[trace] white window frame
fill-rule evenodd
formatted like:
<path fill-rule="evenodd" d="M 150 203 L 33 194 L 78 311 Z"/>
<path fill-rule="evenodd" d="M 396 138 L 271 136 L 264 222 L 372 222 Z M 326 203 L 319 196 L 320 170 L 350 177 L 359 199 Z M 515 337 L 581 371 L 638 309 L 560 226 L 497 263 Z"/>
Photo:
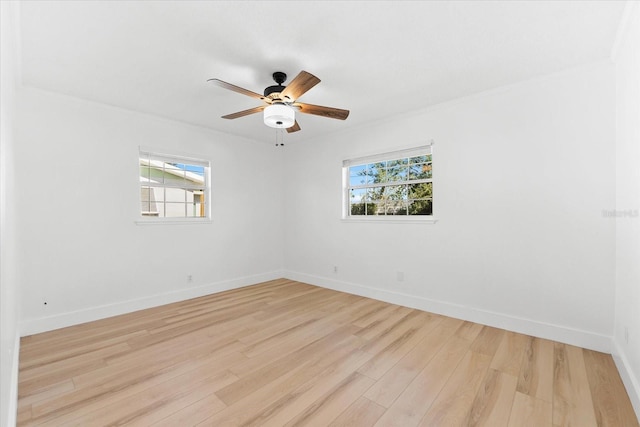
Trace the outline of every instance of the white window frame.
<path fill-rule="evenodd" d="M 431 215 L 351 215 L 350 208 L 350 192 L 353 187 L 350 184 L 349 167 L 385 161 L 431 154 L 433 163 L 433 149 L 434 141 L 432 140 L 426 144 L 410 148 L 364 156 L 351 158 L 343 161 L 342 168 L 342 221 L 351 222 L 385 222 L 408 223 L 428 223 L 432 224 L 437 222 L 434 208 Z M 419 181 L 423 182 L 431 182 L 435 188 L 434 174 L 431 178 Z M 432 206 L 436 206 L 433 201 L 434 197 L 432 195 Z M 406 183 L 406 181 L 402 181 L 399 183 Z"/>
<path fill-rule="evenodd" d="M 196 224 L 211 223 L 211 161 L 195 155 L 180 153 L 176 153 L 140 146 L 138 153 L 138 204 L 136 224 L 141 225 L 172 224 Z M 141 211 L 142 201 L 142 187 L 151 186 L 158 188 L 178 188 L 202 190 L 204 195 L 205 205 L 205 216 L 201 217 L 162 217 L 144 216 Z M 167 185 L 156 183 L 152 185 L 148 182 L 142 182 L 140 175 L 140 159 L 144 157 L 148 157 L 154 161 L 158 161 L 170 163 L 182 163 L 191 165 L 204 167 L 204 186 L 191 185 Z"/>

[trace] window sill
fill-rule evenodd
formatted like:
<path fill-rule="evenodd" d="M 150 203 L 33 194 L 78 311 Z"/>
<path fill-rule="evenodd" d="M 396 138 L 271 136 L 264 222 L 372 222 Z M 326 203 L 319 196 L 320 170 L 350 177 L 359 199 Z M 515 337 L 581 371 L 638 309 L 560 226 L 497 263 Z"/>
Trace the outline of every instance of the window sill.
<path fill-rule="evenodd" d="M 352 217 L 342 218 L 341 221 L 344 222 L 355 222 L 366 223 L 370 222 L 385 223 L 400 223 L 423 224 L 434 224 L 439 220 L 433 217 L 423 218 L 410 217 L 404 216 L 370 216 L 368 217 L 358 217 L 356 218 Z"/>
<path fill-rule="evenodd" d="M 210 218 L 171 218 L 169 219 L 139 219 L 133 222 L 137 225 L 174 225 L 178 224 L 185 225 L 210 224 L 213 222 Z"/>

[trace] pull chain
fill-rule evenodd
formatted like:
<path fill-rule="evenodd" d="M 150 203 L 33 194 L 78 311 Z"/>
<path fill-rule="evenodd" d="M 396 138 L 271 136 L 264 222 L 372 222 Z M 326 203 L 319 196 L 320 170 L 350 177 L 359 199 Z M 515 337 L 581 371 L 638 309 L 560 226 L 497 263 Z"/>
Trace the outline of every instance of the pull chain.
<path fill-rule="evenodd" d="M 276 141 L 275 145 L 276 147 L 280 146 L 284 146 L 284 140 L 283 142 L 284 134 L 284 130 L 280 128 L 277 128 L 275 129 L 276 133 Z"/>

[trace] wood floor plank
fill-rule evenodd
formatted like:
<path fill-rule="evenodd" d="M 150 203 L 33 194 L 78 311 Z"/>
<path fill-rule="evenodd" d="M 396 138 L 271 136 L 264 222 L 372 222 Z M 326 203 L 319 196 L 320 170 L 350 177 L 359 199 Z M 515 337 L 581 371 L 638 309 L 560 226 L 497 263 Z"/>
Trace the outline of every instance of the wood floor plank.
<path fill-rule="evenodd" d="M 554 352 L 554 346 L 553 342 L 543 339 L 530 337 L 525 347 L 521 369 L 518 380 L 517 391 L 528 395 L 551 403 L 553 399 Z"/>
<path fill-rule="evenodd" d="M 357 371 L 371 378 L 378 380 L 405 355 L 416 346 L 418 342 L 425 338 L 429 333 L 442 319 L 438 317 L 431 316 L 426 314 L 415 317 L 414 322 L 408 323 L 408 328 L 401 333 L 397 333 L 395 338 L 389 343 L 368 362 Z M 385 339 L 380 342 L 386 342 Z"/>
<path fill-rule="evenodd" d="M 380 417 L 387 409 L 364 397 L 361 397 L 356 401 L 333 421 L 328 427 L 369 427 L 374 425 Z"/>
<path fill-rule="evenodd" d="M 550 401 L 541 400 L 523 393 L 516 392 L 513 405 L 510 416 L 508 427 L 531 427 L 552 426 L 552 405 Z"/>
<path fill-rule="evenodd" d="M 213 394 L 215 390 L 226 384 L 232 383 L 237 377 L 225 371 L 209 375 L 200 371 L 192 371 L 146 388 L 134 394 L 113 392 L 109 404 L 105 404 L 94 410 L 79 416 L 77 412 L 54 420 L 53 425 L 64 425 L 70 427 L 81 427 L 90 425 L 96 420 L 101 420 L 102 425 L 130 425 L 135 422 L 140 422 L 149 425 L 154 413 L 163 409 L 175 407 L 172 403 L 179 401 L 185 402 L 184 398 L 198 396 L 205 390 L 204 398 Z M 221 410 L 226 406 L 216 398 L 215 407 L 217 411 Z"/>
<path fill-rule="evenodd" d="M 448 381 L 454 370 L 467 352 L 471 342 L 455 336 L 448 339 L 444 345 L 425 367 L 407 387 L 378 421 L 375 426 L 417 426 L 432 404 Z"/>
<path fill-rule="evenodd" d="M 590 427 L 597 426 L 592 398 L 587 378 L 582 350 L 576 347 L 567 344 L 555 343 L 554 348 L 554 385 L 553 408 L 553 427 L 571 426 Z"/>
<path fill-rule="evenodd" d="M 530 337 L 517 333 L 506 331 L 491 363 L 491 368 L 499 371 L 505 373 L 518 377 L 520 373 L 525 350 L 530 341 Z"/>
<path fill-rule="evenodd" d="M 494 356 L 502 340 L 503 335 L 506 331 L 488 326 L 484 326 L 474 341 L 471 347 L 471 350 L 477 353 L 486 355 L 492 357 Z"/>
<path fill-rule="evenodd" d="M 170 416 L 152 424 L 143 424 L 146 425 L 151 425 L 157 427 L 193 426 L 199 423 L 224 409 L 225 405 L 219 400 L 215 394 L 209 394 L 209 395 L 181 409 Z"/>
<path fill-rule="evenodd" d="M 468 351 L 451 376 L 421 421 L 419 425 L 427 427 L 461 425 L 467 425 L 475 398 L 489 367 L 492 356 L 472 351 Z M 480 408 L 484 403 L 479 403 Z"/>
<path fill-rule="evenodd" d="M 638 427 L 638 421 L 633 412 L 629 397 L 626 392 L 621 379 L 619 375 L 615 375 L 616 371 L 614 362 L 611 356 L 606 354 L 588 350 L 583 350 L 586 371 L 594 407 L 598 427 L 610 427 L 619 426 Z"/>
<path fill-rule="evenodd" d="M 241 399 L 256 389 L 266 385 L 281 376 L 292 371 L 292 367 L 297 366 L 300 370 L 304 365 L 297 362 L 303 361 L 309 363 L 323 356 L 323 350 L 337 342 L 340 342 L 357 332 L 359 328 L 349 325 L 347 325 L 327 334 L 324 330 L 319 336 L 319 338 L 308 345 L 273 362 L 268 364 L 217 392 L 218 397 L 226 404 L 230 405 Z"/>
<path fill-rule="evenodd" d="M 311 378 L 296 388 L 291 387 L 291 392 L 287 393 L 271 405 L 266 408 L 257 416 L 253 418 L 249 424 L 265 427 L 279 427 L 286 424 L 306 410 L 329 393 L 333 392 L 336 388 L 356 371 L 358 367 L 371 358 L 370 354 L 357 349 L 346 352 L 344 356 L 332 363 L 318 375 Z"/>
<path fill-rule="evenodd" d="M 451 318 L 444 318 L 429 334 L 408 353 L 395 365 L 380 378 L 365 394 L 367 398 L 388 409 L 408 385 L 424 368 L 429 362 L 439 351 L 446 342 L 461 325 L 463 321 Z"/>
<path fill-rule="evenodd" d="M 300 426 L 313 426 L 328 425 L 337 418 L 337 414 L 341 413 L 349 407 L 373 384 L 374 380 L 356 372 L 353 373 L 316 401 L 306 407 L 304 411 L 285 425 L 285 427 Z"/>
<path fill-rule="evenodd" d="M 368 353 L 358 350 L 360 341 L 358 337 L 350 336 L 326 350 L 325 354 L 321 354 L 304 364 L 298 369 L 292 369 L 260 388 L 248 391 L 245 396 L 216 415 L 204 421 L 202 425 L 244 425 L 262 422 L 273 417 L 281 410 L 289 410 L 289 406 L 295 402 L 296 396 L 301 396 L 307 390 L 314 385 L 314 381 L 320 381 L 328 368 L 333 367 L 339 368 L 344 364 L 350 364 L 352 358 L 371 357 Z M 294 416 L 305 407 L 292 410 Z M 356 369 L 352 366 L 352 370 Z"/>
<path fill-rule="evenodd" d="M 190 381 L 195 377 L 206 377 L 224 372 L 223 368 L 215 370 L 215 362 L 220 361 L 223 366 L 229 362 L 212 355 L 212 358 L 205 358 L 164 368 L 156 372 L 139 377 L 130 378 L 126 377 L 111 381 L 95 388 L 88 388 L 61 395 L 47 401 L 40 402 L 33 405 L 33 420 L 38 425 L 60 426 L 61 420 L 73 420 L 94 412 L 123 399 L 129 399 L 139 393 L 170 381 Z"/>
<path fill-rule="evenodd" d="M 560 427 L 621 426 L 640 427 L 619 375 L 610 356 L 547 340 L 284 279 L 280 279 L 22 338 L 19 365 L 17 426 L 59 427 L 64 426 L 245 426 L 278 427 L 287 425 L 332 426 L 511 426 Z"/>
<path fill-rule="evenodd" d="M 506 426 L 509 420 L 517 385 L 517 377 L 494 369 L 489 370 L 476 396 L 471 408 L 466 424 L 468 427 L 483 426 L 487 427 Z"/>

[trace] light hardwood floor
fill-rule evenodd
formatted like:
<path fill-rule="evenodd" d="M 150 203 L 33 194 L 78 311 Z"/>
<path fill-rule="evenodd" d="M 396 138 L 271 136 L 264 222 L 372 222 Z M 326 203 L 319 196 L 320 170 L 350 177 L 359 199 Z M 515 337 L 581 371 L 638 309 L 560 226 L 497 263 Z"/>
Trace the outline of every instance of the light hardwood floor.
<path fill-rule="evenodd" d="M 30 426 L 105 426 L 109 425 L 164 426 L 407 426 L 578 426 L 639 426 L 611 356 L 580 348 L 282 279 L 244 288 L 23 338 L 20 353 L 18 425 Z"/>

